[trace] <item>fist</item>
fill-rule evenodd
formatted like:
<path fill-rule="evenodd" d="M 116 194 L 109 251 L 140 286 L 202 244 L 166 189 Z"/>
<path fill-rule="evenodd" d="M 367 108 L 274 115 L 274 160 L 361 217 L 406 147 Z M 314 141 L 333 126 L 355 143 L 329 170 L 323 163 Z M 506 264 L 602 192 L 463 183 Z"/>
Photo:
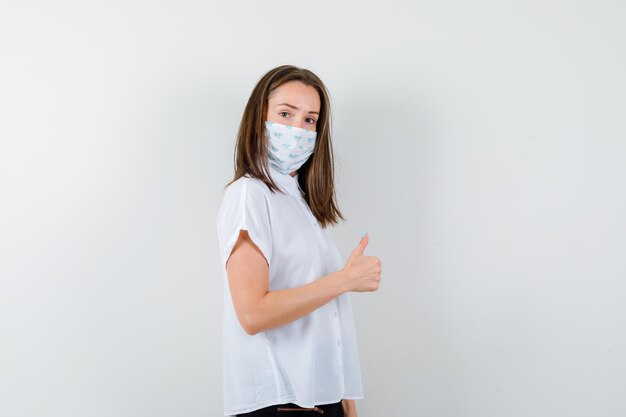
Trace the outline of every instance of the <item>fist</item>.
<path fill-rule="evenodd" d="M 358 292 L 375 291 L 379 288 L 381 277 L 381 260 L 373 256 L 365 256 L 363 253 L 369 241 L 369 234 L 366 234 L 359 242 L 355 249 L 353 250 L 342 271 L 348 290 Z"/>

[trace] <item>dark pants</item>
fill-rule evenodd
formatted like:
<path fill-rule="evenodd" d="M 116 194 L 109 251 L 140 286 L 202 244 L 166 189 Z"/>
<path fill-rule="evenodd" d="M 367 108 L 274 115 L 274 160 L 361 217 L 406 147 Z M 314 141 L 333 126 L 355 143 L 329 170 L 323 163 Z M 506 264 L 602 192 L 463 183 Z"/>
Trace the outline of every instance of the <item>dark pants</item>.
<path fill-rule="evenodd" d="M 344 417 L 343 407 L 341 401 L 331 404 L 317 405 L 316 407 L 324 411 L 322 414 L 319 410 L 310 410 L 291 403 L 273 405 L 250 412 L 236 415 L 239 417 L 308 417 Z M 279 408 L 295 408 L 300 410 L 279 410 Z"/>

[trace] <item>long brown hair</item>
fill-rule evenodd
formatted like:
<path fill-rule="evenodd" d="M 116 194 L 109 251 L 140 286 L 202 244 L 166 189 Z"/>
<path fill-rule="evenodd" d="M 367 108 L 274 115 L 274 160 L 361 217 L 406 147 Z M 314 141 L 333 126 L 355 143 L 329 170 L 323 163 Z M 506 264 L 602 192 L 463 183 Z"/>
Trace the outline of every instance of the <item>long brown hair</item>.
<path fill-rule="evenodd" d="M 315 88 L 320 97 L 321 107 L 316 126 L 317 135 L 313 154 L 308 159 L 298 170 L 298 179 L 300 187 L 305 193 L 304 197 L 312 212 L 323 228 L 338 223 L 339 219 L 345 220 L 336 201 L 334 182 L 334 163 L 331 136 L 331 117 L 329 93 L 321 80 L 312 71 L 291 65 L 282 65 L 271 70 L 262 76 L 254 88 L 245 108 L 240 125 L 234 155 L 235 177 L 225 185 L 224 189 L 242 176 L 254 177 L 264 182 L 272 192 L 281 191 L 268 174 L 268 147 L 265 135 L 265 122 L 268 104 L 268 97 L 272 91 L 284 83 L 295 80 Z"/>

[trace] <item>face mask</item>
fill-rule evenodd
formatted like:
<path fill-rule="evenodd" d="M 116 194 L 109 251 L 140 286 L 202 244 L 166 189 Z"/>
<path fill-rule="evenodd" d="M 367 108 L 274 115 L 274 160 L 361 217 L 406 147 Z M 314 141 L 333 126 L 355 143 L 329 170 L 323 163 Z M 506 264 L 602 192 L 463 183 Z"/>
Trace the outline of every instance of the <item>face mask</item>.
<path fill-rule="evenodd" d="M 288 174 L 300 168 L 306 161 L 313 152 L 316 138 L 317 132 L 301 128 L 269 121 L 265 121 L 265 133 L 268 143 L 268 153 L 269 163 L 279 170 L 282 174 Z"/>

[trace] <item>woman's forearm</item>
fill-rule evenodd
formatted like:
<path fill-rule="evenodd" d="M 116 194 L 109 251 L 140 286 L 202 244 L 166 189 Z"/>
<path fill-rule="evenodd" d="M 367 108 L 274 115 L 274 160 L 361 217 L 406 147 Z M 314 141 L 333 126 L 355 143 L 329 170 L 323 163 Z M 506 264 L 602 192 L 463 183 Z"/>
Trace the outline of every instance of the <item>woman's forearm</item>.
<path fill-rule="evenodd" d="M 249 312 L 250 316 L 247 321 L 250 335 L 272 328 L 280 326 L 298 319 L 310 313 L 345 292 L 345 280 L 341 278 L 343 273 L 339 270 L 302 286 L 286 289 L 269 291 L 265 296 L 260 299 L 256 307 Z"/>

